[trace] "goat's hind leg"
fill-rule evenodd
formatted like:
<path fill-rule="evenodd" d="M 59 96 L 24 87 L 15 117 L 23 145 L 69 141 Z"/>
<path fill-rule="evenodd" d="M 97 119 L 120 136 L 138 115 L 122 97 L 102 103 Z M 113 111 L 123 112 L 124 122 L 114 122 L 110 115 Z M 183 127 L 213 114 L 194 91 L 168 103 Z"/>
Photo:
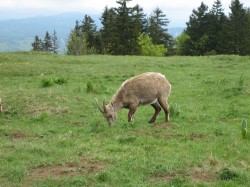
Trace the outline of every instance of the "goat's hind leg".
<path fill-rule="evenodd" d="M 154 103 L 150 105 L 155 109 L 155 113 L 154 114 L 148 123 L 150 123 L 150 124 L 154 123 L 157 117 L 161 110 L 161 108 L 158 102 Z"/>
<path fill-rule="evenodd" d="M 164 121 L 168 122 L 169 120 L 169 106 L 166 98 L 160 98 L 158 101 L 160 105 L 163 109 L 165 113 L 166 119 L 165 117 L 166 120 Z"/>

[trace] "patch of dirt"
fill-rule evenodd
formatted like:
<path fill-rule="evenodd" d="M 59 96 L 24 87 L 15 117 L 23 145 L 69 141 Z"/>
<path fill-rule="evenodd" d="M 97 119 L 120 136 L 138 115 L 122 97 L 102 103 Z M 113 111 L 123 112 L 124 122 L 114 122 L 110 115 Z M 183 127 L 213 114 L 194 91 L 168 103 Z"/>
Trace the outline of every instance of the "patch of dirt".
<path fill-rule="evenodd" d="M 36 168 L 32 169 L 30 172 L 29 178 L 32 180 L 42 180 L 48 178 L 58 179 L 62 177 L 68 177 L 92 173 L 99 172 L 103 170 L 108 166 L 106 163 L 99 161 L 83 159 L 78 163 L 68 163 L 53 165 L 43 166 Z"/>
<path fill-rule="evenodd" d="M 192 140 L 200 140 L 205 138 L 205 135 L 196 133 L 192 133 L 189 135 L 189 139 Z"/>
<path fill-rule="evenodd" d="M 155 128 L 163 128 L 167 129 L 168 128 L 173 128 L 177 126 L 173 123 L 169 122 L 165 123 L 167 122 L 163 122 L 161 123 L 156 124 L 152 127 Z"/>
<path fill-rule="evenodd" d="M 159 175 L 153 176 L 150 178 L 150 182 L 154 182 L 152 183 L 156 182 L 161 181 L 167 182 L 171 182 L 175 177 L 175 175 L 173 174 L 166 174 L 162 175 Z"/>
<path fill-rule="evenodd" d="M 25 132 L 21 131 L 15 131 L 17 132 L 12 132 L 7 135 L 10 137 L 16 139 L 25 138 L 30 136 Z"/>
<path fill-rule="evenodd" d="M 198 181 L 211 182 L 216 180 L 217 177 L 218 179 L 218 175 L 214 173 L 208 173 L 202 172 L 204 173 L 194 173 L 190 175 L 192 181 Z"/>
<path fill-rule="evenodd" d="M 184 179 L 186 177 L 190 178 L 191 181 L 195 183 L 196 182 L 200 181 L 207 182 L 211 182 L 215 181 L 218 177 L 218 174 L 214 173 L 202 172 L 193 172 L 195 173 L 187 174 L 178 174 L 180 173 L 174 174 L 168 174 L 152 176 L 150 179 L 150 182 L 160 182 L 158 181 L 170 182 L 176 178 Z"/>
<path fill-rule="evenodd" d="M 34 138 L 42 138 L 42 136 L 31 134 L 28 133 L 24 131 L 15 131 L 13 132 L 7 133 L 6 136 L 7 136 L 14 139 L 20 139 L 33 137 Z"/>
<path fill-rule="evenodd" d="M 177 138 L 189 140 L 195 141 L 198 140 L 205 140 L 206 138 L 206 136 L 202 134 L 197 133 L 185 134 L 170 134 L 166 133 L 165 136 L 166 139 Z"/>
<path fill-rule="evenodd" d="M 154 132 L 153 131 L 139 130 L 132 130 L 131 133 L 133 134 L 137 134 L 150 136 L 154 136 Z"/>

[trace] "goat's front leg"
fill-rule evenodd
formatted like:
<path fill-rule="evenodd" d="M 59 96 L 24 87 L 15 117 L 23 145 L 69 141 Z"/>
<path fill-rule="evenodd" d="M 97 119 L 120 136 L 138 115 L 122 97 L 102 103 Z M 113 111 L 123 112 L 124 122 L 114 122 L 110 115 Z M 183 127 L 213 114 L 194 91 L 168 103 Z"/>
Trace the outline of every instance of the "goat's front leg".
<path fill-rule="evenodd" d="M 128 118 L 128 122 L 132 123 L 133 125 L 134 119 L 134 115 L 136 111 L 137 107 L 138 106 L 130 106 L 129 109 Z"/>

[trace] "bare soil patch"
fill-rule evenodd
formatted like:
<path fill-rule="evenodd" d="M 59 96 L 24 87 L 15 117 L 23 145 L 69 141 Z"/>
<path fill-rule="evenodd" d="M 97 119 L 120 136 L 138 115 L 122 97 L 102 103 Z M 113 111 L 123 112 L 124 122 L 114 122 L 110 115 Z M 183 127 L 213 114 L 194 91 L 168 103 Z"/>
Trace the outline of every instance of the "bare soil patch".
<path fill-rule="evenodd" d="M 16 131 L 8 133 L 5 135 L 13 139 L 17 139 L 32 138 L 41 138 L 43 137 L 38 135 L 32 134 L 30 134 L 24 131 Z"/>
<path fill-rule="evenodd" d="M 150 178 L 150 182 L 154 183 L 157 182 L 162 181 L 166 182 L 170 182 L 175 178 L 175 174 L 165 174 L 161 175 L 157 175 L 153 176 Z"/>
<path fill-rule="evenodd" d="M 7 135 L 10 137 L 16 139 L 29 137 L 30 135 L 25 132 L 21 131 L 15 131 L 17 132 L 12 132 Z"/>
<path fill-rule="evenodd" d="M 38 167 L 31 170 L 29 177 L 32 180 L 42 180 L 48 178 L 59 179 L 62 177 L 68 177 L 80 175 L 84 175 L 92 173 L 99 172 L 103 170 L 108 166 L 106 163 L 99 161 L 93 160 L 81 159 L 79 163 L 68 163 L 52 165 Z"/>
<path fill-rule="evenodd" d="M 218 177 L 218 175 L 214 173 L 207 173 L 204 172 L 200 173 L 192 173 L 190 176 L 191 180 L 194 181 L 199 181 L 210 182 L 215 181 Z"/>
<path fill-rule="evenodd" d="M 154 183 L 157 182 L 162 181 L 166 182 L 170 182 L 177 178 L 183 179 L 187 177 L 190 178 L 191 181 L 195 183 L 200 181 L 207 182 L 211 182 L 215 181 L 218 177 L 218 174 L 214 173 L 202 172 L 193 172 L 195 173 L 187 174 L 178 174 L 180 173 L 172 174 L 168 174 L 168 173 L 160 175 L 152 176 L 150 179 L 150 181 Z"/>

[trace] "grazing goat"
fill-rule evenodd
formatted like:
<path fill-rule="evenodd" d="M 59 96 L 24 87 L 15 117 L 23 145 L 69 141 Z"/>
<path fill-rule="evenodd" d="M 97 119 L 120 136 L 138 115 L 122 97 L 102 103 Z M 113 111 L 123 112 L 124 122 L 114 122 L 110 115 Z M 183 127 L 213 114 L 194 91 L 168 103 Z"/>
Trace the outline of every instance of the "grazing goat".
<path fill-rule="evenodd" d="M 122 108 L 125 108 L 129 109 L 128 118 L 128 122 L 133 122 L 135 113 L 138 106 L 143 105 L 150 104 L 156 110 L 149 122 L 150 124 L 155 122 L 157 116 L 163 107 L 166 118 L 166 122 L 170 121 L 169 120 L 169 109 L 167 99 L 169 95 L 171 90 L 171 86 L 170 84 L 163 74 L 152 72 L 148 72 L 136 76 L 129 79 L 124 82 L 112 98 L 109 104 L 105 105 L 105 98 L 103 101 L 103 108 L 98 105 L 98 102 L 96 98 L 96 104 L 100 111 L 107 120 L 110 126 L 116 121 L 116 112 Z"/>

